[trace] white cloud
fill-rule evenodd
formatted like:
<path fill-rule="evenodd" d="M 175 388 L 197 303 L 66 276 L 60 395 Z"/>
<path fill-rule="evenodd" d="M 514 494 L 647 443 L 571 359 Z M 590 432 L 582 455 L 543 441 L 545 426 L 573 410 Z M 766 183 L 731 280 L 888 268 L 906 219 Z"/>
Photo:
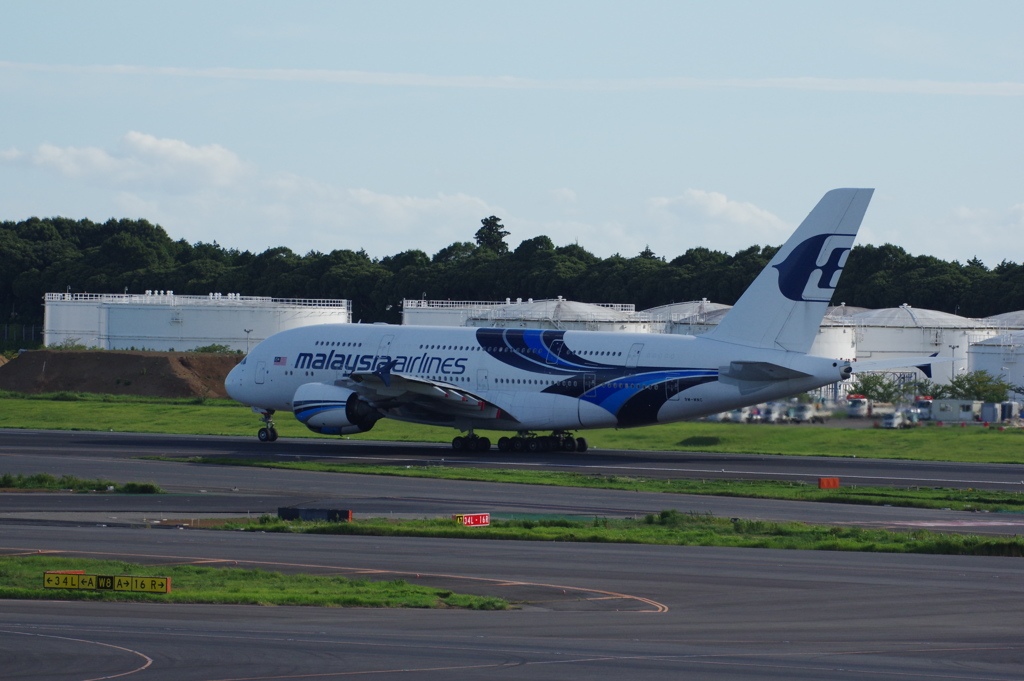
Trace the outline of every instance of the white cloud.
<path fill-rule="evenodd" d="M 1024 233 L 1024 202 L 1001 209 L 975 208 L 963 205 L 947 209 L 943 212 L 923 213 L 916 210 L 908 214 L 896 212 L 894 201 L 879 201 L 877 214 L 873 214 L 871 208 L 855 243 L 879 245 L 891 243 L 899 246 L 912 255 L 929 255 L 943 260 L 964 263 L 977 256 L 989 268 L 997 266 L 1001 261 L 1024 262 L 1024 246 L 1020 245 L 1020 235 Z"/>
<path fill-rule="evenodd" d="M 128 133 L 123 140 L 128 153 L 141 160 L 150 172 L 159 169 L 173 176 L 198 175 L 200 181 L 211 183 L 218 186 L 226 186 L 247 173 L 249 169 L 236 154 L 217 144 L 212 144 L 196 147 L 179 140 L 160 138 L 133 131 Z"/>
<path fill-rule="evenodd" d="M 251 171 L 235 154 L 218 145 L 193 146 L 179 140 L 167 139 L 132 131 L 124 136 L 115 150 L 111 151 L 96 147 L 61 147 L 44 143 L 31 153 L 7 152 L 0 160 L 22 161 L 36 167 L 54 172 L 64 177 L 112 188 L 157 189 L 178 192 L 194 191 L 202 187 L 224 187 L 232 184 Z"/>
<path fill-rule="evenodd" d="M 163 225 L 174 238 L 210 242 L 257 252 L 283 244 L 302 254 L 310 250 L 361 249 L 377 257 L 419 248 L 431 254 L 454 241 L 471 239 L 482 216 L 505 212 L 482 199 L 461 193 L 426 196 L 394 196 L 364 188 L 340 187 L 298 175 L 265 173 L 218 144 L 195 146 L 183 141 L 130 132 L 111 150 L 95 147 L 61 147 L 45 144 L 26 154 L 16 150 L 0 153 L 0 162 L 31 166 L 53 174 L 90 194 L 90 205 L 106 206 L 97 217 L 104 219 L 112 214 L 145 218 Z"/>
<path fill-rule="evenodd" d="M 990 267 L 999 264 L 991 261 L 992 257 L 985 258 L 984 254 L 1002 253 L 1002 259 L 1022 263 L 1024 250 L 1020 244 L 1020 235 L 1024 233 L 1024 203 L 1020 203 L 1003 210 L 977 209 L 961 206 L 954 209 L 931 234 L 930 239 L 945 242 L 945 245 L 937 245 L 923 250 L 948 260 L 957 260 L 963 263 L 977 255 L 983 259 Z M 935 239 L 939 234 L 945 234 L 949 238 Z M 945 255 L 940 254 L 943 249 L 947 251 Z"/>
<path fill-rule="evenodd" d="M 648 215 L 663 234 L 658 241 L 673 240 L 676 247 L 671 251 L 677 255 L 694 246 L 700 246 L 732 253 L 752 245 L 779 245 L 789 237 L 792 227 L 770 212 L 751 203 L 732 200 L 722 193 L 687 188 L 681 195 L 673 197 L 656 197 L 648 200 Z"/>
<path fill-rule="evenodd" d="M 554 189 L 549 192 L 550 197 L 557 203 L 571 205 L 576 203 L 578 199 L 576 192 L 567 188 L 557 188 L 559 189 Z"/>
<path fill-rule="evenodd" d="M 116 159 L 102 149 L 94 148 L 57 147 L 49 144 L 43 144 L 28 158 L 29 162 L 37 166 L 54 171 L 66 177 L 121 181 L 133 172 L 135 162 L 130 159 Z"/>
<path fill-rule="evenodd" d="M 907 60 L 920 63 L 948 62 L 951 54 L 956 51 L 956 45 L 952 45 L 941 34 L 909 26 L 879 25 L 870 30 L 863 38 L 862 44 L 874 53 L 890 59 Z"/>
<path fill-rule="evenodd" d="M 836 92 L 858 92 L 960 96 L 1024 96 L 1024 82 L 942 81 L 919 79 L 778 77 L 770 78 L 704 78 L 682 77 L 609 79 L 605 78 L 543 79 L 503 76 L 460 76 L 317 69 L 269 69 L 156 67 L 129 65 L 98 65 L 88 66 L 24 63 L 0 61 L 0 69 L 27 72 L 46 72 L 79 75 L 109 75 L 328 83 L 355 85 L 449 88 L 583 91 L 667 91 L 721 89 L 773 89 Z"/>

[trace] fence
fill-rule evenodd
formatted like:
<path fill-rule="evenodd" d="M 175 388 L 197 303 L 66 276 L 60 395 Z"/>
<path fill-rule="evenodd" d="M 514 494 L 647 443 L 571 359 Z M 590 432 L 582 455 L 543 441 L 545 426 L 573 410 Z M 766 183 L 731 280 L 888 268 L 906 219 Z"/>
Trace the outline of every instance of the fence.
<path fill-rule="evenodd" d="M 2 340 L 31 340 L 29 341 L 41 340 L 42 336 L 42 325 L 9 323 L 10 324 L 3 324 Z"/>

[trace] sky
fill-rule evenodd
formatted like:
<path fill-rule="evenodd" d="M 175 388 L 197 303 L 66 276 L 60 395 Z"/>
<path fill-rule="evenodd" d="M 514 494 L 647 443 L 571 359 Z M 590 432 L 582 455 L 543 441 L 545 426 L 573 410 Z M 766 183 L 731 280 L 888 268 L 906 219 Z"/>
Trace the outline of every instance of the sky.
<path fill-rule="evenodd" d="M 510 247 L 542 234 L 559 246 L 576 243 L 600 257 L 637 255 L 646 248 L 669 260 L 696 246 L 734 253 L 753 245 L 781 245 L 825 191 L 838 187 L 876 188 L 857 244 L 897 244 L 911 253 L 964 262 L 976 256 L 989 266 L 1024 260 L 1024 5 L 1018 1 L 707 2 L 635 0 L 631 2 L 328 1 L 0 1 L 0 221 L 63 215 L 75 219 L 143 218 L 162 226 L 172 238 L 258 252 L 284 245 L 299 253 L 361 248 L 376 259 L 415 248 L 432 255 L 455 241 L 471 241 L 485 216 L 501 217 Z"/>

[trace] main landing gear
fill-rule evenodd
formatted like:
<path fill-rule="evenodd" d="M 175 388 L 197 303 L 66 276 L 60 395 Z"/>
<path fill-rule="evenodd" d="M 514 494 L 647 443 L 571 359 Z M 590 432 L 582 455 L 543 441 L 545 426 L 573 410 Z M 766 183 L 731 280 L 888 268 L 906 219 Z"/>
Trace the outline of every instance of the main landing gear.
<path fill-rule="evenodd" d="M 587 440 L 582 437 L 576 438 L 570 433 L 562 431 L 557 431 L 548 436 L 538 436 L 532 433 L 522 432 L 511 438 L 505 437 L 500 438 L 498 442 L 499 451 L 509 451 L 520 452 L 524 451 L 535 452 L 561 451 L 566 452 L 585 452 L 588 448 Z"/>
<path fill-rule="evenodd" d="M 497 443 L 499 450 L 503 452 L 545 452 L 552 451 L 575 452 L 585 452 L 588 448 L 587 440 L 583 437 L 575 438 L 572 434 L 561 431 L 557 431 L 548 436 L 540 436 L 524 431 L 513 437 L 501 437 Z M 455 437 L 452 441 L 452 448 L 456 451 L 471 451 L 484 452 L 490 450 L 491 442 L 489 438 L 477 435 L 471 431 L 467 435 Z"/>
<path fill-rule="evenodd" d="M 588 448 L 587 440 L 582 437 L 576 438 L 570 433 L 562 431 L 557 431 L 548 436 L 541 436 L 521 430 L 515 437 L 501 437 L 497 443 L 499 450 L 503 452 L 545 452 L 552 451 L 575 452 L 585 452 Z M 452 441 L 452 448 L 456 451 L 471 451 L 484 452 L 490 450 L 491 442 L 489 438 L 477 435 L 470 430 L 467 435 L 455 437 Z"/>
<path fill-rule="evenodd" d="M 275 412 L 269 409 L 267 412 L 263 412 L 261 418 L 265 425 L 265 427 L 259 429 L 257 436 L 260 442 L 275 442 L 278 438 L 278 431 L 277 431 L 272 417 Z"/>

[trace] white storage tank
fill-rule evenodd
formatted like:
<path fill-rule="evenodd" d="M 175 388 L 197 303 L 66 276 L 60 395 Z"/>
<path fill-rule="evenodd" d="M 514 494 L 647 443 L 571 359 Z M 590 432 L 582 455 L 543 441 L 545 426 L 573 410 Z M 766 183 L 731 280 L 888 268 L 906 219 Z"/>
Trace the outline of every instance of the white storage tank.
<path fill-rule="evenodd" d="M 1024 310 L 1020 310 L 993 315 L 985 318 L 993 323 L 998 327 L 1006 331 L 1020 330 L 1024 330 Z"/>
<path fill-rule="evenodd" d="M 1018 330 L 972 344 L 969 350 L 969 366 L 971 371 L 985 370 L 989 374 L 1019 388 L 1024 387 L 1024 330 Z M 1024 400 L 1024 390 L 1010 393 L 1013 400 Z"/>
<path fill-rule="evenodd" d="M 532 299 L 498 302 L 427 300 L 403 300 L 403 325 L 462 326 L 481 328 L 526 328 L 615 332 L 651 332 L 651 326 L 646 316 L 636 313 L 633 304 L 585 303 L 558 298 L 537 300 Z"/>
<path fill-rule="evenodd" d="M 929 356 L 936 352 L 939 357 L 951 357 L 952 361 L 933 364 L 933 380 L 938 383 L 947 383 L 953 375 L 968 371 L 968 349 L 971 344 L 997 335 L 999 330 L 990 322 L 983 319 L 971 319 L 933 310 L 913 308 L 905 304 L 897 308 L 886 308 L 858 313 L 848 317 L 856 326 L 857 360 L 864 361 Z"/>
<path fill-rule="evenodd" d="M 349 300 L 327 299 L 284 299 L 213 293 L 203 296 L 176 295 L 171 291 L 147 291 L 143 294 L 87 294 L 47 293 L 44 298 L 44 345 L 50 347 L 71 344 L 101 349 L 132 349 L 164 351 L 174 350 L 183 351 L 213 345 L 222 345 L 234 350 L 245 352 L 258 342 L 279 331 L 314 324 L 351 322 L 351 304 Z"/>

